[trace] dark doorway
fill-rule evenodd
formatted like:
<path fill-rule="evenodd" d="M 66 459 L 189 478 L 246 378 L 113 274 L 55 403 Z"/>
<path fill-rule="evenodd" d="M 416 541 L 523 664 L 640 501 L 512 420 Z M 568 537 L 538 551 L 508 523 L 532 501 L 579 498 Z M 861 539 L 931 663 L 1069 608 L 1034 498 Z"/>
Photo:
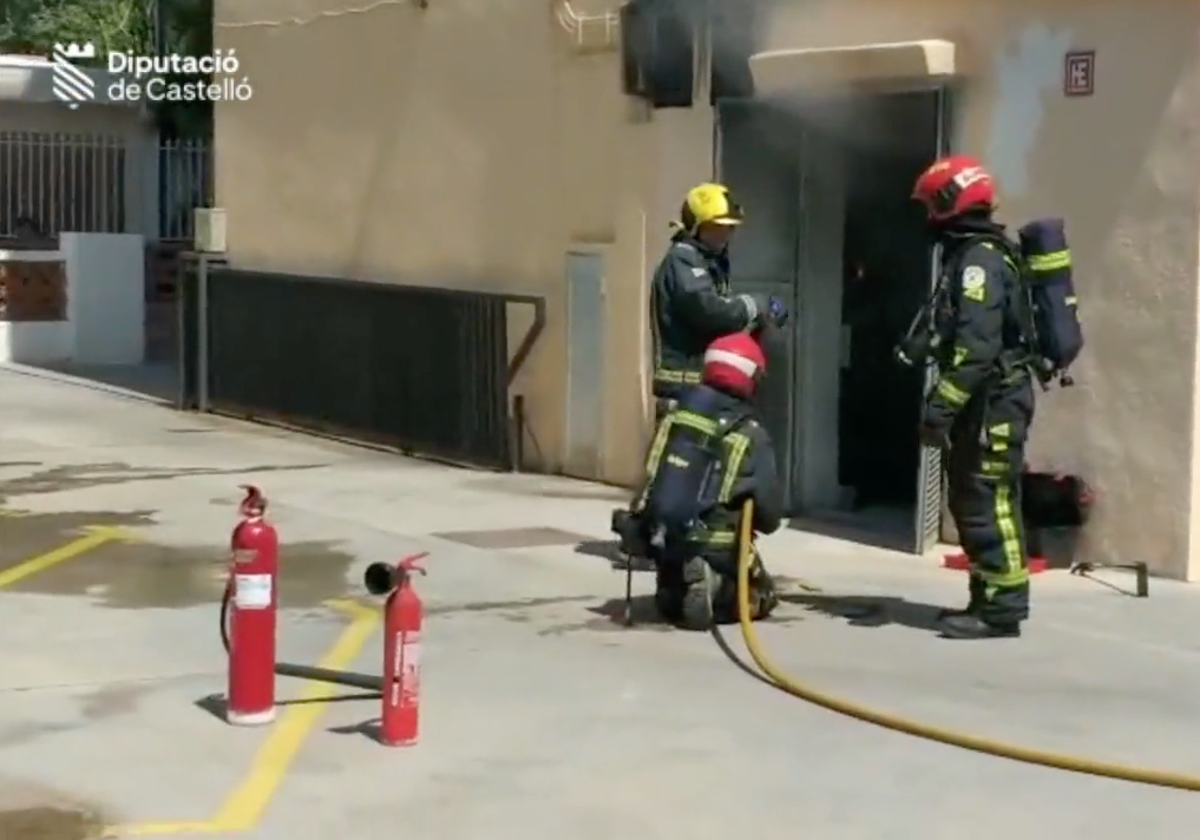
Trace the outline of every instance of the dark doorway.
<path fill-rule="evenodd" d="M 748 219 L 732 250 L 735 285 L 785 296 L 797 314 L 786 333 L 772 338 L 769 371 L 761 403 L 779 451 L 793 527 L 910 551 L 923 551 L 940 514 L 940 468 L 935 453 L 921 449 L 917 436 L 926 373 L 906 369 L 893 361 L 892 349 L 930 290 L 936 266 L 921 214 L 909 197 L 917 174 L 944 149 L 945 92 L 929 91 L 723 103 L 720 113 L 719 173 L 748 208 Z"/>

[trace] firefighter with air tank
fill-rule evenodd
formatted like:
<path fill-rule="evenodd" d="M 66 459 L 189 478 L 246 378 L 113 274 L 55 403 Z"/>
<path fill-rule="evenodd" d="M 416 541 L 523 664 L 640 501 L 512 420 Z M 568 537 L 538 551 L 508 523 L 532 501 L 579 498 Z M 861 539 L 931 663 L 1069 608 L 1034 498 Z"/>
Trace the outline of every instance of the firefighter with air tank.
<path fill-rule="evenodd" d="M 1008 239 L 1004 227 L 994 221 L 995 187 L 991 174 L 974 158 L 957 154 L 936 161 L 917 179 L 912 196 L 926 209 L 931 232 L 942 249 L 942 276 L 930 304 L 919 314 L 896 352 L 900 361 L 910 364 L 936 363 L 937 379 L 927 399 L 920 431 L 922 443 L 945 451 L 949 509 L 970 564 L 967 608 L 943 611 L 938 622 L 944 636 L 973 639 L 1017 636 L 1029 614 L 1029 574 L 1020 492 L 1024 452 L 1034 413 L 1034 379 L 1046 386 L 1054 377 L 1070 385 L 1066 370 L 1083 346 L 1062 220 L 1039 220 L 1021 228 L 1019 246 Z"/>
<path fill-rule="evenodd" d="M 773 445 L 754 410 L 753 399 L 767 362 L 756 336 L 738 331 L 712 342 L 703 355 L 701 381 L 684 391 L 659 422 L 647 458 L 643 488 L 633 508 L 647 529 L 649 551 L 656 565 L 655 605 L 663 619 L 697 631 L 737 620 L 737 576 L 739 528 L 745 501 L 754 501 L 752 530 L 769 535 L 780 527 L 782 512 Z M 774 583 L 755 553 L 749 572 L 751 619 L 766 618 L 778 603 Z"/>

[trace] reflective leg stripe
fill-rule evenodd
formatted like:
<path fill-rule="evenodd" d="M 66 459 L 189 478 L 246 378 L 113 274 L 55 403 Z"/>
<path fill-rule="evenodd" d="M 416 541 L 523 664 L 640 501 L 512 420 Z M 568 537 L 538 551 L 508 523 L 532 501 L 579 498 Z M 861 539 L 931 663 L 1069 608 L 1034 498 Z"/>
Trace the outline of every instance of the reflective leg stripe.
<path fill-rule="evenodd" d="M 720 547 L 734 545 L 738 539 L 738 535 L 736 531 L 717 531 L 706 533 L 702 541 L 706 545 Z"/>
<path fill-rule="evenodd" d="M 1004 558 L 1004 571 L 997 572 L 980 569 L 973 569 L 983 580 L 989 589 L 1013 587 L 1029 583 L 1029 573 L 1024 558 L 1023 548 L 1015 514 L 1012 504 L 1012 491 L 1010 486 L 1006 483 L 997 486 L 994 510 L 995 522 L 1001 537 L 1001 546 Z"/>
<path fill-rule="evenodd" d="M 701 382 L 701 373 L 696 371 L 678 370 L 658 367 L 653 374 L 654 381 L 666 384 L 697 384 Z"/>
<path fill-rule="evenodd" d="M 987 426 L 984 442 L 993 453 L 1006 453 L 1009 449 L 1009 439 L 1012 434 L 1012 424 L 1007 422 Z"/>
<path fill-rule="evenodd" d="M 955 408 L 964 406 L 970 400 L 970 394 L 963 390 L 947 379 L 941 377 L 936 386 L 936 393 L 940 396 L 950 405 Z"/>

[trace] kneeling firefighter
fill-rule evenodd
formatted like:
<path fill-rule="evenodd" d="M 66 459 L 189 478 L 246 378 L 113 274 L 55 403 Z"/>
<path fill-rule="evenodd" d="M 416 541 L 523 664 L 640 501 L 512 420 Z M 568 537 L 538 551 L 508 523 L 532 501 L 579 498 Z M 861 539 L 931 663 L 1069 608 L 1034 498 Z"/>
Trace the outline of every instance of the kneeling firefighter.
<path fill-rule="evenodd" d="M 647 460 L 645 486 L 635 503 L 635 511 L 648 529 L 650 549 L 656 564 L 656 606 L 665 619 L 691 629 L 704 630 L 716 623 L 737 621 L 738 528 L 743 501 L 754 500 L 754 531 L 769 534 L 780 528 L 782 510 L 771 437 L 757 420 L 751 400 L 767 363 L 759 342 L 747 333 L 736 333 L 715 340 L 704 353 L 701 383 L 682 394 L 677 405 L 666 413 L 656 432 Z M 756 554 L 751 570 L 751 605 L 754 619 L 766 618 L 778 603 L 774 584 Z"/>

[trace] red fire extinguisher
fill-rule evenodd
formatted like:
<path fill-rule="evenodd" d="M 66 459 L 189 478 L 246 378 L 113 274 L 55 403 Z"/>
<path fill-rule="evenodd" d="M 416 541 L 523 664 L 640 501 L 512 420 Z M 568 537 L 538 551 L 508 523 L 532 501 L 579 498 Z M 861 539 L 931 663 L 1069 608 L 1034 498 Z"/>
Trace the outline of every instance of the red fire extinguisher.
<path fill-rule="evenodd" d="M 424 575 L 426 570 L 417 563 L 428 554 L 422 553 L 404 558 L 394 566 L 382 563 L 371 564 L 366 571 L 365 584 L 368 591 L 377 596 L 390 592 L 385 606 L 384 625 L 384 649 L 381 742 L 389 746 L 407 746 L 415 744 L 418 738 L 421 640 L 423 605 L 411 581 L 413 572 Z"/>
<path fill-rule="evenodd" d="M 243 485 L 246 495 L 240 505 L 241 520 L 234 529 L 231 539 L 231 567 L 226 589 L 226 603 L 229 609 L 228 643 L 229 653 L 228 688 L 226 718 L 231 725 L 260 725 L 272 722 L 275 717 L 275 687 L 278 551 L 278 536 L 274 527 L 264 519 L 267 501 L 257 487 Z"/>

